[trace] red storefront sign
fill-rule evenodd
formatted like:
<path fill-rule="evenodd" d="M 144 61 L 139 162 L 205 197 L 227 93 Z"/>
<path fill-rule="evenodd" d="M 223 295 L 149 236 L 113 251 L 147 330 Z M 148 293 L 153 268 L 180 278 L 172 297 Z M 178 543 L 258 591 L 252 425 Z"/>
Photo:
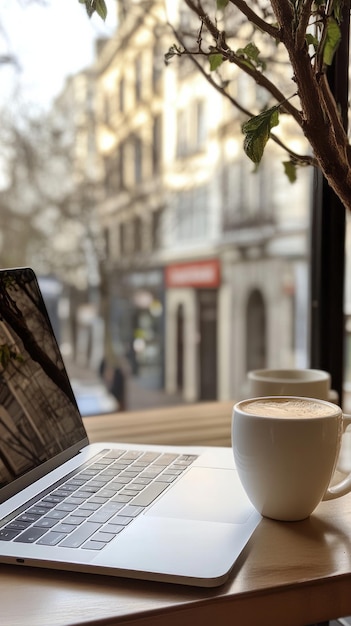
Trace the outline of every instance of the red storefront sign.
<path fill-rule="evenodd" d="M 171 265 L 165 268 L 165 280 L 167 288 L 184 287 L 213 288 L 220 286 L 220 263 L 218 259 L 213 259 L 209 260 L 186 263 L 182 263 Z"/>

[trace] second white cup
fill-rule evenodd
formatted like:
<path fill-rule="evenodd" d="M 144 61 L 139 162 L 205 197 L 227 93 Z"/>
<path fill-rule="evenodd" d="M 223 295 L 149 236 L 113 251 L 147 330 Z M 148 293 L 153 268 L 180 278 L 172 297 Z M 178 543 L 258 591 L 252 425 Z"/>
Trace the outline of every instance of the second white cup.
<path fill-rule="evenodd" d="M 249 391 L 249 397 L 276 396 L 281 395 L 309 397 L 338 403 L 338 395 L 336 391 L 331 389 L 331 378 L 329 373 L 325 371 L 316 369 L 267 369 L 248 371 Z"/>

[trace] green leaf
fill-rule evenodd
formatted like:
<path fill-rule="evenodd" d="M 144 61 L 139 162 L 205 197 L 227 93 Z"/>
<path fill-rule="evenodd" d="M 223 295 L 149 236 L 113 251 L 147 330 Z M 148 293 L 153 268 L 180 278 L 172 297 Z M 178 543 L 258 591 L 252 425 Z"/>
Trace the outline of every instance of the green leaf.
<path fill-rule="evenodd" d="M 327 22 L 327 30 L 325 43 L 323 53 L 323 63 L 328 66 L 332 65 L 333 56 L 337 49 L 341 39 L 341 32 L 339 26 L 334 18 L 329 18 Z"/>
<path fill-rule="evenodd" d="M 318 38 L 314 36 L 310 33 L 307 33 L 305 37 L 305 38 L 307 45 L 312 45 L 316 50 L 317 48 L 319 43 Z"/>
<path fill-rule="evenodd" d="M 243 54 L 248 57 L 257 62 L 258 57 L 260 52 L 256 45 L 252 42 L 248 44 L 243 48 L 239 48 L 237 51 L 237 54 Z"/>
<path fill-rule="evenodd" d="M 248 120 L 242 127 L 242 131 L 245 135 L 244 144 L 244 150 L 246 154 L 254 163 L 258 163 L 261 161 L 265 147 L 270 135 L 270 129 L 279 124 L 279 116 L 278 107 L 275 106 Z"/>
<path fill-rule="evenodd" d="M 291 183 L 294 183 L 297 179 L 296 165 L 294 162 L 290 161 L 285 161 L 284 163 L 283 161 L 284 170 L 287 177 Z"/>
<path fill-rule="evenodd" d="M 210 70 L 211 72 L 216 70 L 223 62 L 223 56 L 220 54 L 210 54 L 209 57 L 210 66 Z"/>
<path fill-rule="evenodd" d="M 107 9 L 106 5 L 105 0 L 96 0 L 96 11 L 101 18 L 105 21 L 105 20 L 107 16 Z"/>
<path fill-rule="evenodd" d="M 223 10 L 225 9 L 229 2 L 229 0 L 217 0 L 217 9 L 219 10 Z"/>
<path fill-rule="evenodd" d="M 95 11 L 95 0 L 84 0 L 83 4 L 85 4 L 86 11 L 88 16 L 91 17 Z"/>
<path fill-rule="evenodd" d="M 333 7 L 333 14 L 338 23 L 339 24 L 340 24 L 343 18 L 342 15 L 342 13 L 344 5 L 344 0 L 336 0 Z"/>
<path fill-rule="evenodd" d="M 254 43 L 251 42 L 243 48 L 239 48 L 236 52 L 237 55 L 247 61 L 249 65 L 256 67 L 260 67 L 264 70 L 266 65 L 265 62 L 259 59 L 260 50 L 258 48 Z"/>
<path fill-rule="evenodd" d="M 106 5 L 105 0 L 78 0 L 80 4 L 85 4 L 86 10 L 89 17 L 91 17 L 95 11 L 104 21 L 106 19 L 107 13 L 107 9 Z"/>

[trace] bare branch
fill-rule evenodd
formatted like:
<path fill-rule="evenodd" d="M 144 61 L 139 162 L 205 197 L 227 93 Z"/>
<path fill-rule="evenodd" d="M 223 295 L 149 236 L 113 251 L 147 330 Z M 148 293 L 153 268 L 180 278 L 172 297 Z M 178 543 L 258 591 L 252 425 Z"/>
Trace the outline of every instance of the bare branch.
<path fill-rule="evenodd" d="M 302 9 L 298 25 L 297 26 L 295 37 L 296 47 L 298 49 L 302 49 L 306 44 L 306 33 L 310 20 L 311 8 L 313 4 L 314 0 L 305 0 Z"/>
<path fill-rule="evenodd" d="M 183 48 L 183 52 L 179 55 L 186 54 L 204 77 L 215 90 L 216 90 L 224 97 L 238 110 L 244 114 L 249 118 L 253 117 L 254 113 L 241 105 L 239 101 L 231 96 L 226 90 L 224 86 L 217 83 L 213 78 L 211 74 L 207 73 L 198 61 L 194 52 L 187 50 L 185 43 L 180 36 L 180 35 L 174 28 L 172 24 L 169 25 L 178 41 Z M 292 150 L 279 138 L 274 133 L 270 133 L 270 138 L 286 152 L 294 162 L 303 165 L 317 166 L 316 160 L 311 155 L 302 155 L 297 153 Z M 199 52 L 198 54 L 201 56 L 205 53 Z"/>
<path fill-rule="evenodd" d="M 330 124 L 334 132 L 337 145 L 344 149 L 345 158 L 347 158 L 347 148 L 348 144 L 347 137 L 337 106 L 330 89 L 326 74 L 324 72 L 319 78 L 319 82 L 323 99 L 324 110 L 328 116 Z"/>
<path fill-rule="evenodd" d="M 201 21 L 203 22 L 215 41 L 215 45 L 208 53 L 201 50 L 198 52 L 203 56 L 209 56 L 215 52 L 219 53 L 228 61 L 238 66 L 241 70 L 250 75 L 257 84 L 265 89 L 275 98 L 278 103 L 284 102 L 282 109 L 291 115 L 297 122 L 300 126 L 302 121 L 300 112 L 287 100 L 285 96 L 263 73 L 256 69 L 253 65 L 249 66 L 245 60 L 239 55 L 234 52 L 227 43 L 224 31 L 220 31 L 204 10 L 200 2 L 196 6 L 193 0 L 185 0 L 189 7 L 194 7 L 193 9 Z M 189 50 L 185 52 L 189 55 Z M 192 51 L 190 54 L 194 54 Z"/>
<path fill-rule="evenodd" d="M 275 39 L 280 41 L 280 33 L 279 29 L 272 25 L 267 22 L 258 16 L 248 5 L 244 0 L 229 0 L 229 2 L 238 8 L 242 14 L 246 16 L 250 22 L 256 26 L 257 28 L 266 33 Z M 184 0 L 187 2 L 188 4 L 188 0 Z"/>

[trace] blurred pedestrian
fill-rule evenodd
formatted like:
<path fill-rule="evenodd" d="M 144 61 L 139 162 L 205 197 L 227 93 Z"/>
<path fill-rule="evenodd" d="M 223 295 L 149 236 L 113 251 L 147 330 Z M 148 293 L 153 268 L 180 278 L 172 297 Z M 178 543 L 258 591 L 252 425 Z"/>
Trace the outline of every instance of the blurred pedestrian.
<path fill-rule="evenodd" d="M 116 355 L 111 355 L 103 357 L 99 369 L 99 373 L 107 389 L 118 401 L 118 409 L 122 411 L 126 410 L 126 371 L 122 364 L 122 359 L 117 357 Z"/>

